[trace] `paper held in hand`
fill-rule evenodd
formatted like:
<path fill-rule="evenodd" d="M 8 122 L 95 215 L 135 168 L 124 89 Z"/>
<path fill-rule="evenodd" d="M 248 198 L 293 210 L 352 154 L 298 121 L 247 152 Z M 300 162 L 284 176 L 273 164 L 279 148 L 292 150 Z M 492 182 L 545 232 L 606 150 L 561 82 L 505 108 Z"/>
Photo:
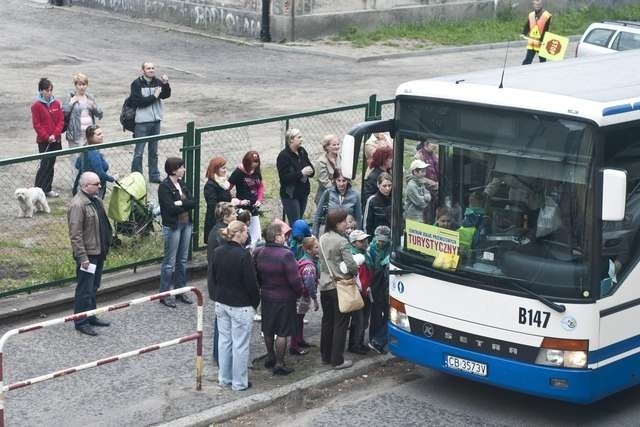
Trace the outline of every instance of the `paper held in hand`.
<path fill-rule="evenodd" d="M 82 267 L 82 265 L 80 266 L 80 270 L 83 271 L 87 272 L 91 274 L 95 274 L 96 268 L 96 264 L 90 263 L 86 269 Z"/>

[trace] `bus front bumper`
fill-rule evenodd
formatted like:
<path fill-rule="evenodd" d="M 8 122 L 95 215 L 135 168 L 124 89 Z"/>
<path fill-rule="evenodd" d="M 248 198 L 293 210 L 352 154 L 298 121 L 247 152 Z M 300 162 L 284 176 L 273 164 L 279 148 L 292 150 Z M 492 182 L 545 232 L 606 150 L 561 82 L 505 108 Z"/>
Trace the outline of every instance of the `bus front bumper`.
<path fill-rule="evenodd" d="M 602 397 L 598 391 L 595 371 L 591 370 L 566 369 L 526 363 L 467 350 L 423 337 L 416 336 L 389 323 L 389 350 L 397 357 L 446 373 L 480 382 L 537 396 L 584 404 L 590 403 Z M 447 359 L 451 360 L 450 356 L 472 362 L 474 367 L 479 367 L 475 364 L 484 364 L 486 368 L 480 366 L 476 374 L 466 372 L 448 366 Z"/>

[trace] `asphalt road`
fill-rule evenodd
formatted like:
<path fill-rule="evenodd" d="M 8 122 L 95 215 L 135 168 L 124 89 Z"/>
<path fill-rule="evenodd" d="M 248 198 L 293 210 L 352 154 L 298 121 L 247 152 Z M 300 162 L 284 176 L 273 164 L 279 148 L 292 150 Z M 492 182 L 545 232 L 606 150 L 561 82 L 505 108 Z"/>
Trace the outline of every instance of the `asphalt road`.
<path fill-rule="evenodd" d="M 284 402 L 232 421 L 225 425 L 256 425 L 339 426 L 524 426 L 557 427 L 578 426 L 637 426 L 640 408 L 637 404 L 640 393 L 640 389 L 636 388 L 620 393 L 589 406 L 582 406 L 537 398 L 465 380 L 411 365 L 406 369 L 414 379 L 408 382 L 402 380 L 403 373 L 397 370 L 392 377 L 382 371 L 370 372 L 369 377 L 378 377 L 376 381 L 359 378 L 354 381 L 347 381 L 328 389 L 312 391 L 312 397 L 300 396 L 297 400 L 303 404 Z"/>
<path fill-rule="evenodd" d="M 168 73 L 173 90 L 171 98 L 165 103 L 164 131 L 183 131 L 187 121 L 195 120 L 198 125 L 209 125 L 364 102 L 375 92 L 382 98 L 393 97 L 396 87 L 404 81 L 502 66 L 505 49 L 482 50 L 423 57 L 358 63 L 353 61 L 267 49 L 257 46 L 246 46 L 117 19 L 107 14 L 81 8 L 49 8 L 39 0 L 3 0 L 0 4 L 0 92 L 0 158 L 34 153 L 36 149 L 29 107 L 35 96 L 38 79 L 47 75 L 54 83 L 54 96 L 63 97 L 72 86 L 72 74 L 82 71 L 89 76 L 89 89 L 106 112 L 102 123 L 108 141 L 126 138 L 118 122 L 122 102 L 143 61 L 153 61 L 158 71 Z M 521 60 L 525 50 L 519 45 L 509 51 L 509 64 L 517 65 Z"/>

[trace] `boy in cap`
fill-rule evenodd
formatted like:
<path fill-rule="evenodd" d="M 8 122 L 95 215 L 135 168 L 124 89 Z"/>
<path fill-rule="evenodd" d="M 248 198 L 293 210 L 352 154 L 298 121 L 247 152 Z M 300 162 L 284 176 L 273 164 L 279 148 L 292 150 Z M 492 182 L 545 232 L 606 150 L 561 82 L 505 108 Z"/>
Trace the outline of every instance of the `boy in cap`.
<path fill-rule="evenodd" d="M 351 247 L 351 252 L 359 268 L 358 274 L 356 278 L 356 282 L 359 288 L 365 304 L 363 308 L 351 313 L 351 320 L 349 330 L 348 351 L 357 354 L 364 354 L 368 353 L 369 349 L 364 343 L 364 332 L 369 326 L 369 321 L 371 305 L 368 293 L 373 276 L 369 267 L 371 263 L 368 259 L 367 248 L 369 235 L 361 230 L 353 230 L 348 236 Z M 341 270 L 346 271 L 346 264 L 343 269 L 344 262 L 340 264 Z"/>
<path fill-rule="evenodd" d="M 373 279 L 371 285 L 370 295 L 372 304 L 370 325 L 369 332 L 369 347 L 381 355 L 386 353 L 384 348 L 388 342 L 387 333 L 388 309 L 389 290 L 388 292 L 389 266 L 389 262 L 391 231 L 389 227 L 385 226 L 378 226 L 374 232 L 374 239 L 369 247 L 368 252 Z"/>
<path fill-rule="evenodd" d="M 428 188 L 427 173 L 428 164 L 421 160 L 415 158 L 410 165 L 410 174 L 407 178 L 407 183 L 404 198 L 404 210 L 405 218 L 421 222 L 425 222 L 425 212 L 431 200 L 431 194 Z"/>

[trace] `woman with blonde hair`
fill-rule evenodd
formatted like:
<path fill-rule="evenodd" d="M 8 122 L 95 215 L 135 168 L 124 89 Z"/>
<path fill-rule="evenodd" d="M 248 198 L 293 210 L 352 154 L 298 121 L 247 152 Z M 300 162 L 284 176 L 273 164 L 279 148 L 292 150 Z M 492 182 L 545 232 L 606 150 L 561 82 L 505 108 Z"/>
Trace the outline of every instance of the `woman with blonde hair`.
<path fill-rule="evenodd" d="M 253 318 L 260 299 L 255 270 L 251 253 L 242 246 L 248 237 L 248 228 L 244 223 L 234 220 L 220 233 L 229 242 L 215 249 L 212 263 L 210 267 L 212 271 L 212 281 L 208 283 L 209 293 L 215 301 L 215 308 L 217 327 L 219 333 L 218 346 L 218 360 L 219 364 L 218 381 L 221 386 L 230 386 L 233 391 L 242 391 L 250 388 L 251 384 L 248 380 L 248 373 L 250 342 L 252 332 Z"/>
<path fill-rule="evenodd" d="M 290 225 L 303 216 L 305 211 L 310 190 L 310 184 L 309 179 L 314 176 L 315 170 L 309 159 L 308 154 L 305 149 L 301 146 L 303 140 L 302 135 L 299 129 L 292 128 L 287 131 L 285 135 L 285 147 L 279 154 L 276 162 L 280 183 L 280 196 L 284 212 Z"/>
<path fill-rule="evenodd" d="M 316 168 L 318 183 L 318 187 L 314 202 L 317 204 L 325 190 L 332 188 L 334 171 L 341 168 L 340 148 L 341 146 L 340 142 L 337 136 L 330 133 L 323 138 L 322 145 L 324 152 L 316 161 Z"/>
<path fill-rule="evenodd" d="M 240 200 L 232 196 L 231 189 L 231 185 L 227 177 L 226 161 L 223 157 L 215 156 L 209 162 L 206 173 L 207 181 L 204 187 L 204 197 L 207 205 L 207 209 L 205 217 L 204 232 L 204 243 L 207 243 L 209 235 L 216 222 L 216 206 L 221 202 L 229 202 L 234 206 L 240 205 Z"/>
<path fill-rule="evenodd" d="M 82 73 L 78 73 L 73 76 L 74 89 L 70 91 L 63 101 L 62 108 L 65 118 L 68 122 L 66 133 L 66 138 L 70 148 L 86 145 L 85 131 L 91 125 L 95 125 L 96 119 L 102 119 L 103 113 L 97 104 L 94 96 L 87 92 L 89 81 L 87 76 Z M 71 164 L 73 168 L 78 156 L 74 154 L 71 158 Z"/>

